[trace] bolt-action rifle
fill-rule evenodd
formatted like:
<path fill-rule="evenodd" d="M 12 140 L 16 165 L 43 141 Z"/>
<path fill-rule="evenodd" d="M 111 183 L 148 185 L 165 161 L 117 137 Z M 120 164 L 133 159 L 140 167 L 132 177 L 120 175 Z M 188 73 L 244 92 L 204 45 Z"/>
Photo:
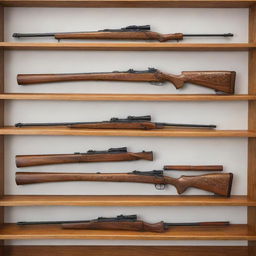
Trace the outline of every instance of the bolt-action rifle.
<path fill-rule="evenodd" d="M 145 171 L 147 172 L 136 171 L 125 173 L 99 173 L 101 172 L 93 173 L 66 173 L 32 172 L 16 172 L 16 185 L 23 185 L 40 183 L 55 182 L 80 181 L 112 182 L 123 182 L 142 183 L 155 184 L 156 189 L 164 189 L 166 185 L 172 185 L 176 188 L 178 193 L 181 194 L 186 191 L 190 187 L 197 188 L 203 190 L 214 193 L 218 195 L 229 197 L 231 190 L 233 175 L 232 173 L 214 173 L 202 175 L 192 176 L 182 176 L 178 178 L 174 178 L 169 176 L 164 176 L 163 170 L 155 170 L 151 171 Z"/>
<path fill-rule="evenodd" d="M 213 89 L 217 92 L 229 94 L 233 94 L 234 92 L 235 80 L 236 72 L 232 71 L 183 71 L 180 75 L 176 75 L 162 72 L 154 68 L 148 68 L 148 70 L 137 71 L 137 70 L 130 69 L 127 71 L 99 72 L 93 73 L 75 73 L 53 74 L 17 74 L 17 81 L 19 85 L 26 85 L 46 83 L 62 82 L 85 81 L 116 81 L 139 82 L 149 82 L 155 85 L 162 85 L 166 82 L 170 82 L 178 89 L 182 88 L 185 83 L 189 83 Z"/>
<path fill-rule="evenodd" d="M 16 167 L 23 167 L 36 166 L 57 164 L 76 163 L 99 162 L 112 162 L 125 161 L 146 160 L 153 161 L 153 152 L 149 151 L 135 152 L 135 153 L 127 151 L 127 147 L 120 148 L 112 148 L 103 151 L 89 150 L 85 153 L 76 152 L 73 154 L 53 154 L 31 155 L 16 155 L 15 160 L 16 158 Z"/>
<path fill-rule="evenodd" d="M 216 125 L 187 124 L 167 123 L 151 122 L 151 118 L 150 114 L 145 116 L 129 116 L 125 119 L 115 118 L 111 118 L 110 121 L 90 122 L 73 122 L 51 123 L 16 123 L 15 125 L 16 127 L 45 126 L 65 126 L 71 128 L 75 128 L 96 129 L 128 129 L 143 130 L 162 129 L 168 127 L 189 128 L 212 129 L 216 128 Z"/>
<path fill-rule="evenodd" d="M 156 32 L 150 31 L 150 25 L 144 25 L 140 26 L 134 25 L 129 26 L 118 29 L 105 29 L 96 31 L 72 32 L 64 32 L 42 33 L 14 33 L 13 37 L 17 38 L 26 37 L 53 37 L 58 40 L 65 39 L 101 39 L 106 40 L 110 39 L 117 40 L 156 40 L 162 42 L 173 40 L 177 40 L 178 41 L 183 40 L 184 37 L 233 37 L 233 33 L 217 34 L 185 34 L 181 33 L 163 34 Z"/>
<path fill-rule="evenodd" d="M 230 223 L 226 221 L 212 222 L 202 222 L 180 223 L 167 223 L 162 221 L 157 223 L 148 223 L 141 220 L 138 220 L 137 215 L 119 215 L 116 217 L 107 218 L 105 217 L 100 217 L 96 219 L 89 220 L 67 221 L 45 221 L 21 222 L 17 222 L 17 225 L 23 226 L 30 225 L 60 225 L 64 229 L 74 229 L 97 230 L 119 230 L 147 232 L 154 232 L 161 233 L 167 231 L 170 227 L 175 226 L 204 226 L 211 227 L 222 226 L 226 226 L 230 224 Z"/>

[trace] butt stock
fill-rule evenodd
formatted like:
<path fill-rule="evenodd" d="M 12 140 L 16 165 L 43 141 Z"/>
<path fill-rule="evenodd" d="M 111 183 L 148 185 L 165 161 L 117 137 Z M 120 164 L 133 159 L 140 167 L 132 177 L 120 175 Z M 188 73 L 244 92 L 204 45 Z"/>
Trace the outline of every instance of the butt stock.
<path fill-rule="evenodd" d="M 160 74 L 164 80 L 166 80 L 172 83 L 177 88 L 175 89 L 179 89 L 183 87 L 185 83 L 189 83 L 197 85 L 208 88 L 213 89 L 217 92 L 220 92 L 228 94 L 234 94 L 236 72 L 232 71 L 184 71 L 179 75 L 173 75 L 161 73 Z"/>
<path fill-rule="evenodd" d="M 198 166 L 194 165 L 165 165 L 164 168 L 164 170 L 184 171 L 223 171 L 223 166 L 221 165 L 202 165 Z"/>
<path fill-rule="evenodd" d="M 35 155 L 16 155 L 16 167 L 29 167 L 33 166 L 52 165 L 57 164 L 78 163 L 101 162 L 110 162 L 129 161 L 144 160 L 153 161 L 153 152 L 151 151 L 146 152 L 145 150 L 141 152 L 137 152 L 133 153 L 133 152 L 110 153 L 106 153 L 98 154 L 100 153 L 91 154 L 93 153 L 88 154 L 84 153 L 64 154 L 57 154 Z"/>
<path fill-rule="evenodd" d="M 176 188 L 178 193 L 181 194 L 187 190 L 189 188 L 195 188 L 206 191 L 211 192 L 217 195 L 228 197 L 230 197 L 231 189 L 232 188 L 233 174 L 231 173 L 212 173 L 214 174 L 210 174 L 191 176 L 182 176 L 174 181 L 173 183 L 173 178 L 170 179 L 170 177 L 166 177 L 168 183 L 169 178 L 171 182 L 167 184 L 173 184 Z"/>

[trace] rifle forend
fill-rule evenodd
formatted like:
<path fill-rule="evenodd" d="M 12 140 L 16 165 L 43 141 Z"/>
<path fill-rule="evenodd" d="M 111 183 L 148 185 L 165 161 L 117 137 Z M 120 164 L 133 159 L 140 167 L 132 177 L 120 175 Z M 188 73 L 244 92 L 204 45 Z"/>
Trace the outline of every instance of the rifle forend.
<path fill-rule="evenodd" d="M 93 73 L 51 74 L 17 74 L 17 81 L 19 85 L 27 85 L 44 83 L 48 83 L 74 81 L 117 81 L 140 82 L 149 82 L 155 84 L 162 84 L 165 82 L 170 82 L 178 89 L 182 88 L 185 83 L 189 83 L 212 89 L 213 89 L 217 92 L 220 92 L 228 94 L 233 94 L 234 92 L 235 80 L 236 72 L 232 71 L 184 71 L 179 75 L 175 75 L 162 72 L 154 68 L 149 68 L 148 70 L 138 71 L 131 69 L 127 71 L 117 71 L 109 72 Z"/>
<path fill-rule="evenodd" d="M 154 171 L 145 172 L 135 171 L 128 173 L 58 173 L 51 173 L 29 172 L 16 172 L 16 184 L 21 185 L 41 183 L 52 182 L 79 181 L 86 181 L 109 182 L 125 182 L 144 183 L 155 184 L 157 189 L 164 189 L 165 185 L 172 185 L 176 188 L 178 193 L 181 194 L 186 191 L 190 187 L 197 188 L 203 190 L 214 193 L 218 195 L 229 197 L 231 190 L 233 175 L 232 173 L 215 173 L 202 175 L 192 176 L 182 176 L 179 178 L 175 178 L 168 176 L 164 176 L 162 171 L 158 171 L 154 170 Z"/>
<path fill-rule="evenodd" d="M 36 166 L 56 164 L 76 163 L 97 162 L 110 162 L 127 161 L 144 160 L 153 161 L 153 151 L 132 152 L 128 152 L 126 147 L 121 148 L 111 148 L 105 151 L 100 151 L 90 150 L 85 153 L 76 152 L 73 154 L 56 154 L 34 155 L 16 155 L 16 167 L 23 167 Z"/>

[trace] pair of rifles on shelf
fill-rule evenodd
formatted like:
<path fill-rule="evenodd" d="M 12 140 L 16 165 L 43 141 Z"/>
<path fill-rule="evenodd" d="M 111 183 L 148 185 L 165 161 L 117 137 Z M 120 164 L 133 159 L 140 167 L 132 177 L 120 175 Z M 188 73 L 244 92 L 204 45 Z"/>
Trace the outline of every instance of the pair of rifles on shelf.
<path fill-rule="evenodd" d="M 191 83 L 208 88 L 213 89 L 218 93 L 234 94 L 235 78 L 236 73 L 233 71 L 184 71 L 179 75 L 175 75 L 162 72 L 154 68 L 149 68 L 148 70 L 138 71 L 131 69 L 127 71 L 119 71 L 95 73 L 58 74 L 19 74 L 17 78 L 18 84 L 25 85 L 56 82 L 75 81 L 117 81 L 140 82 L 149 82 L 157 85 L 161 85 L 165 82 L 170 82 L 178 89 L 182 88 L 185 83 Z M 133 25 L 119 29 L 107 29 L 91 32 L 46 33 L 34 33 L 30 34 L 14 33 L 13 37 L 19 38 L 24 37 L 44 37 L 53 36 L 57 39 L 111 39 L 146 40 L 158 40 L 161 42 L 171 40 L 181 40 L 185 37 L 197 36 L 204 37 L 214 37 L 218 36 L 225 37 L 233 37 L 232 33 L 222 34 L 186 34 L 178 33 L 165 35 L 150 31 L 150 25 L 140 26 Z"/>
<path fill-rule="evenodd" d="M 20 185 L 49 182 L 76 181 L 98 181 L 151 183 L 155 184 L 157 189 L 162 189 L 168 184 L 175 186 L 179 194 L 185 191 L 187 188 L 192 187 L 212 192 L 218 195 L 229 197 L 231 189 L 233 176 L 231 172 L 222 174 L 218 173 L 194 176 L 182 176 L 177 179 L 163 175 L 163 171 L 152 171 L 146 172 L 134 171 L 130 173 L 59 173 L 16 172 L 16 183 Z M 187 226 L 214 227 L 228 226 L 229 222 L 225 221 L 211 222 L 172 223 L 167 223 L 162 221 L 157 223 L 148 223 L 137 219 L 137 215 L 120 215 L 113 218 L 100 217 L 92 220 L 62 221 L 39 221 L 19 222 L 16 224 L 20 226 L 35 225 L 53 225 L 60 224 L 62 229 L 107 230 L 119 230 L 147 232 L 154 232 L 161 233 L 166 231 L 173 226 Z M 153 161 L 153 151 L 132 152 L 128 152 L 126 147 L 121 148 L 111 148 L 106 151 L 100 151 L 90 150 L 86 153 L 62 154 L 40 155 L 16 155 L 16 167 L 28 167 L 54 164 L 92 162 L 109 162 L 126 161 L 141 160 L 139 159 Z M 197 171 L 222 171 L 224 166 L 218 165 L 194 166 L 180 165 L 165 165 L 164 170 Z"/>
<path fill-rule="evenodd" d="M 235 75 L 235 71 L 185 71 L 180 74 L 182 75 L 174 75 L 162 72 L 154 68 L 149 68 L 148 70 L 138 71 L 131 69 L 127 71 L 118 71 L 98 73 L 63 74 L 19 74 L 17 80 L 20 85 L 24 85 L 55 82 L 74 81 L 118 81 L 141 82 L 148 82 L 159 85 L 163 84 L 165 82 L 170 82 L 178 89 L 182 88 L 186 82 L 209 88 L 214 90 L 219 93 L 234 94 Z M 150 26 L 148 25 L 140 26 L 132 25 L 119 29 L 107 29 L 89 32 L 45 33 L 14 33 L 13 37 L 19 38 L 24 37 L 54 37 L 59 40 L 62 39 L 117 39 L 122 40 L 126 39 L 131 40 L 157 40 L 161 42 L 172 40 L 181 40 L 185 37 L 232 37 L 233 33 L 221 34 L 184 34 L 180 33 L 168 34 L 162 34 L 150 31 Z"/>
<path fill-rule="evenodd" d="M 22 185 L 52 182 L 79 181 L 115 182 L 125 182 L 142 183 L 155 184 L 156 189 L 164 189 L 166 185 L 172 185 L 176 188 L 178 193 L 182 193 L 191 187 L 211 192 L 217 195 L 222 196 L 229 197 L 231 192 L 232 183 L 233 177 L 233 173 L 215 173 L 192 176 L 186 176 L 184 175 L 178 178 L 174 178 L 169 176 L 165 176 L 163 170 L 156 170 L 143 172 L 137 171 L 125 173 L 56 173 L 34 172 L 16 172 L 16 185 Z M 16 155 L 16 167 L 27 167 L 54 164 L 91 162 L 106 162 L 129 161 L 140 160 L 140 159 L 152 161 L 153 159 L 153 151 L 132 152 L 128 152 L 126 147 L 122 148 L 112 148 L 106 151 L 98 151 L 90 150 L 86 153 L 62 154 L 40 155 Z M 169 165 L 164 166 L 164 170 L 198 171 L 222 171 L 224 167 L 219 165 L 213 166 L 186 166 L 182 165 L 174 166 Z"/>

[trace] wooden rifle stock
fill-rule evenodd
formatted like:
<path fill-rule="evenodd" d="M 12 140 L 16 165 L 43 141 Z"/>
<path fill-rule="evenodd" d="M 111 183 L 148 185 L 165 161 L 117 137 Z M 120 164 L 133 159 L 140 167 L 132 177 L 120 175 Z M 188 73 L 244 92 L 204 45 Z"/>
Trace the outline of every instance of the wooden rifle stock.
<path fill-rule="evenodd" d="M 93 221 L 89 222 L 77 223 L 73 223 L 61 224 L 62 228 L 67 229 L 76 229 L 97 230 L 117 230 L 136 231 L 155 232 L 160 233 L 164 232 L 166 229 L 163 221 L 156 223 L 150 224 L 152 223 L 147 223 L 143 221 L 136 221 L 132 222 L 128 221 L 123 221 L 117 222 L 119 221 L 108 222 L 104 222 Z"/>
<path fill-rule="evenodd" d="M 51 173 L 29 172 L 16 172 L 16 184 L 21 185 L 51 182 L 79 181 L 86 181 L 109 182 L 125 182 L 144 183 L 148 183 L 158 185 L 172 185 L 176 188 L 178 193 L 181 194 L 186 191 L 190 187 L 197 188 L 203 190 L 214 193 L 218 195 L 229 197 L 231 190 L 233 175 L 232 173 L 217 173 L 193 176 L 182 176 L 179 178 L 175 178 L 167 176 L 164 176 L 162 171 L 142 172 L 135 171 L 130 173 Z"/>
<path fill-rule="evenodd" d="M 178 89 L 182 88 L 185 83 L 189 83 L 209 88 L 221 92 L 229 94 L 234 94 L 235 79 L 236 73 L 233 71 L 183 71 L 180 75 L 176 75 L 164 73 L 152 68 L 147 71 L 137 71 L 131 70 L 123 72 L 116 71 L 107 73 L 89 73 L 67 74 L 17 74 L 17 81 L 19 85 L 27 85 L 44 83 L 48 83 L 72 81 L 118 81 L 139 82 L 143 82 L 162 83 L 167 81 L 171 83 Z"/>
<path fill-rule="evenodd" d="M 105 121 L 101 122 L 88 123 L 80 124 L 72 124 L 67 126 L 70 128 L 75 128 L 94 129 L 125 129 L 144 130 L 149 130 L 162 128 L 164 128 L 159 126 L 155 123 L 148 121 L 127 122 L 108 122 L 110 121 L 104 122 Z"/>
<path fill-rule="evenodd" d="M 213 222 L 206 222 L 184 223 L 166 223 L 162 221 L 161 222 L 153 223 L 149 223 L 142 221 L 136 221 L 132 222 L 128 221 L 120 221 L 122 222 L 115 221 L 111 222 L 107 222 L 89 221 L 91 222 L 69 223 L 64 223 L 60 225 L 64 229 L 74 229 L 97 230 L 121 230 L 132 231 L 149 232 L 153 232 L 162 233 L 169 229 L 169 227 L 174 226 L 194 226 L 209 227 L 228 226 L 229 222 L 225 221 Z"/>
<path fill-rule="evenodd" d="M 147 31 L 139 31 L 117 32 L 111 31 L 107 32 L 101 31 L 97 31 L 93 32 L 89 32 L 83 33 L 84 32 L 76 33 L 56 33 L 54 37 L 59 40 L 62 39 L 88 39 L 119 40 L 156 40 L 160 42 L 164 42 L 172 40 L 183 40 L 183 35 L 182 33 L 162 34 L 157 32 Z"/>
<path fill-rule="evenodd" d="M 141 121 L 139 120 L 135 122 L 129 122 L 117 121 L 113 122 L 109 121 L 98 122 L 94 122 L 75 124 L 77 123 L 66 125 L 70 128 L 94 129 L 129 129 L 142 130 L 163 129 L 168 127 L 170 129 L 174 128 L 175 129 L 179 128 L 184 129 L 186 128 L 191 129 L 212 129 L 216 128 L 216 125 L 210 125 L 192 124 L 188 124 L 166 123 L 162 123 L 146 121 Z"/>
<path fill-rule="evenodd" d="M 135 153 L 131 152 L 111 153 L 101 153 L 103 154 L 97 153 L 93 154 L 93 153 L 88 154 L 84 153 L 66 154 L 58 154 L 36 155 L 16 155 L 16 167 L 23 167 L 36 166 L 56 164 L 76 163 L 97 162 L 110 162 L 125 161 L 146 160 L 153 161 L 153 152 L 149 151 L 149 152 L 142 151 L 144 152 L 139 152 Z"/>
<path fill-rule="evenodd" d="M 202 165 L 198 166 L 192 165 L 165 165 L 164 168 L 164 170 L 169 170 L 186 171 L 223 171 L 223 166 L 221 165 Z"/>

